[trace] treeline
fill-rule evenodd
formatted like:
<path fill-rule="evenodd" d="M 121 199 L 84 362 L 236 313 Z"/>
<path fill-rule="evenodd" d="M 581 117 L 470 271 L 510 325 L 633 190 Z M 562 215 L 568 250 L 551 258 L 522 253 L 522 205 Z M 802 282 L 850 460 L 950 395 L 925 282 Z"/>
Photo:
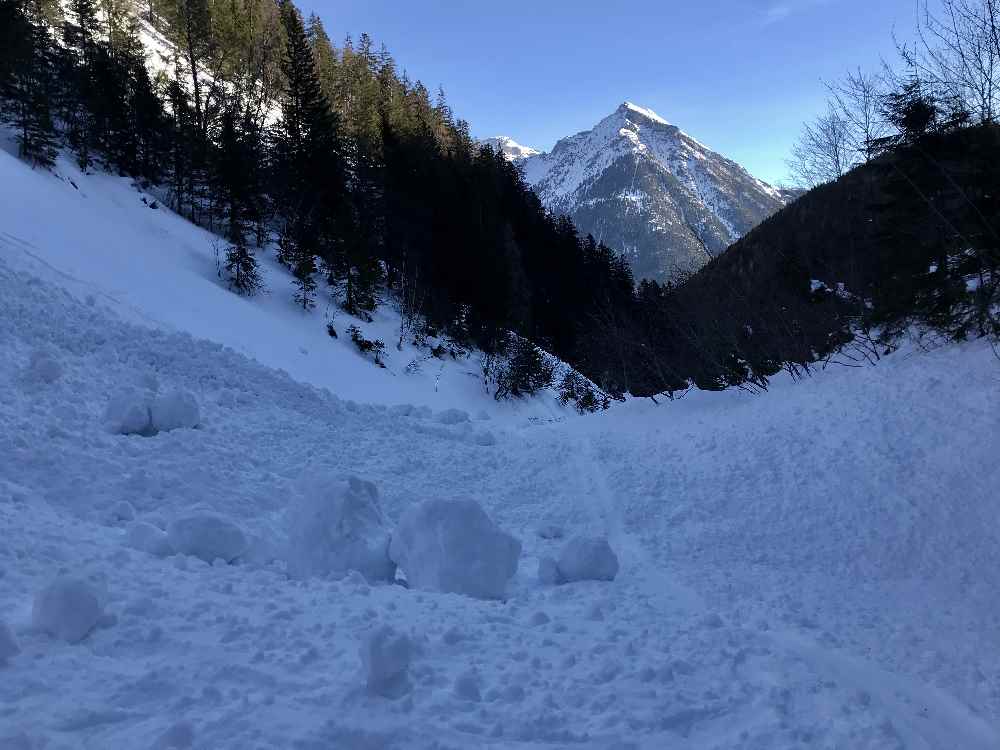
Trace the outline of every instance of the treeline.
<path fill-rule="evenodd" d="M 941 16 L 925 7 L 917 44 L 899 47 L 901 68 L 868 73 L 858 70 L 832 86 L 829 110 L 806 127 L 789 166 L 812 190 L 758 227 L 690 278 L 671 286 L 641 281 L 630 309 L 607 305 L 599 331 L 604 349 L 618 352 L 620 367 L 600 378 L 638 394 L 676 392 L 694 383 L 703 388 L 766 389 L 770 377 L 783 369 L 797 375 L 827 361 L 852 366 L 875 360 L 894 347 L 902 332 L 916 331 L 949 341 L 1000 336 L 1000 21 L 998 0 L 944 0 Z"/>
<path fill-rule="evenodd" d="M 436 96 L 398 71 L 392 56 L 366 36 L 334 45 L 318 17 L 304 19 L 290 0 L 150 0 L 139 5 L 121 0 L 72 0 L 65 10 L 54 0 L 0 0 L 0 114 L 15 130 L 22 158 L 44 168 L 53 165 L 59 148 L 69 148 L 84 170 L 97 166 L 131 176 L 162 194 L 174 210 L 226 237 L 219 268 L 234 291 L 249 295 L 261 288 L 258 254 L 270 246 L 292 273 L 294 301 L 308 311 L 324 296 L 351 314 L 365 318 L 388 293 L 403 310 L 405 332 L 419 338 L 431 333 L 494 355 L 521 349 L 522 339 L 533 341 L 570 363 L 584 367 L 603 356 L 588 343 L 599 305 L 629 305 L 634 286 L 627 263 L 608 248 L 578 234 L 570 221 L 549 215 L 514 167 L 499 153 L 472 140 L 467 123 L 454 116 L 442 90 Z M 150 45 L 161 50 L 147 60 Z"/>

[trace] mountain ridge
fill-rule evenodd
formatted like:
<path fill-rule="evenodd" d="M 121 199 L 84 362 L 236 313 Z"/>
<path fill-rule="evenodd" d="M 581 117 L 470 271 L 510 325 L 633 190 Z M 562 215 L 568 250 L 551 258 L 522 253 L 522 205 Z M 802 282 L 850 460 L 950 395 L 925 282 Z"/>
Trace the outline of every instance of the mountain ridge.
<path fill-rule="evenodd" d="M 527 149 L 505 135 L 490 140 L 523 169 L 524 176 L 549 210 L 570 216 L 581 230 L 627 255 L 636 277 L 661 281 L 675 279 L 696 271 L 744 234 L 787 203 L 787 195 L 749 173 L 743 166 L 716 152 L 652 110 L 627 100 L 592 128 L 560 139 L 550 152 L 524 155 L 517 149 Z"/>

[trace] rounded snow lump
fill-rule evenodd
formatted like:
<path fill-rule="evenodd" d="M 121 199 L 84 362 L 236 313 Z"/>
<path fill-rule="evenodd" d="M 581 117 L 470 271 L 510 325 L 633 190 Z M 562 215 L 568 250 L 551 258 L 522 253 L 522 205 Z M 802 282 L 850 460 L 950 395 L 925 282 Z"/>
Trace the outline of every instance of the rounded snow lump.
<path fill-rule="evenodd" d="M 132 548 L 149 554 L 156 557 L 166 557 L 173 554 L 174 550 L 168 539 L 167 534 L 159 528 L 152 524 L 144 521 L 136 521 L 128 526 L 126 538 L 126 544 Z"/>
<path fill-rule="evenodd" d="M 157 431 L 167 431 L 184 428 L 188 429 L 196 427 L 200 421 L 200 413 L 198 403 L 194 396 L 186 391 L 172 391 L 155 397 L 150 408 L 151 421 L 153 429 Z"/>
<path fill-rule="evenodd" d="M 240 556 L 247 548 L 247 539 L 242 529 L 226 518 L 214 514 L 202 513 L 178 519 L 169 524 L 167 531 L 167 539 L 172 548 L 179 553 L 196 557 L 210 564 L 220 558 L 229 562 Z"/>
<path fill-rule="evenodd" d="M 453 425 L 471 421 L 468 412 L 456 408 L 452 408 L 441 411 L 437 416 L 437 421 L 442 424 L 447 425 Z"/>
<path fill-rule="evenodd" d="M 33 627 L 69 643 L 78 643 L 98 624 L 102 614 L 101 607 L 97 593 L 90 584 L 83 580 L 71 577 L 59 577 L 35 596 L 32 617 Z"/>
<path fill-rule="evenodd" d="M 32 352 L 25 375 L 28 380 L 35 383 L 52 384 L 61 378 L 63 373 L 63 367 L 53 352 L 45 348 L 39 348 Z"/>
<path fill-rule="evenodd" d="M 133 389 L 128 389 L 119 392 L 111 398 L 106 409 L 104 419 L 109 430 L 116 434 L 129 435 L 133 434 L 148 435 L 153 433 L 151 413 L 148 395 Z"/>
<path fill-rule="evenodd" d="M 569 582 L 587 580 L 614 580 L 619 570 L 619 561 L 605 538 L 576 537 L 568 542 L 562 551 L 557 562 L 558 571 L 563 582 Z"/>
<path fill-rule="evenodd" d="M 0 665 L 20 653 L 20 648 L 16 639 L 11 629 L 4 621 L 0 620 Z"/>
<path fill-rule="evenodd" d="M 369 582 L 390 581 L 395 578 L 396 566 L 389 557 L 390 530 L 380 507 L 377 489 L 373 483 L 354 477 L 344 479 L 324 477 L 305 484 L 302 499 L 289 513 L 289 574 L 299 578 L 358 570 Z"/>
<path fill-rule="evenodd" d="M 382 625 L 375 628 L 367 634 L 361 645 L 361 657 L 365 672 L 369 691 L 388 697 L 397 697 L 409 691 L 407 673 L 412 657 L 413 645 L 409 637 L 396 631 L 389 625 Z"/>
<path fill-rule="evenodd" d="M 448 593 L 457 593 L 484 599 L 502 599 L 508 581 L 516 572 L 521 551 L 521 542 L 498 528 L 477 503 L 471 500 L 430 500 L 415 506 L 404 513 L 392 537 L 389 556 L 405 573 L 411 587 Z"/>

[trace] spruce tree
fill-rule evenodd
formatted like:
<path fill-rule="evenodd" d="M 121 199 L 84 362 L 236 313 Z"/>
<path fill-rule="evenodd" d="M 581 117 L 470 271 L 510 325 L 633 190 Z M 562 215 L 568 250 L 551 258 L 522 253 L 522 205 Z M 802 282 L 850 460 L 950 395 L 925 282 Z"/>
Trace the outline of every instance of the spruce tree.
<path fill-rule="evenodd" d="M 249 173 L 254 155 L 243 135 L 237 127 L 236 119 L 237 115 L 233 108 L 228 108 L 222 116 L 214 169 L 214 189 L 220 202 L 224 218 L 226 235 L 229 245 L 226 251 L 225 268 L 230 288 L 240 294 L 251 296 L 260 289 L 262 282 L 256 259 L 250 247 L 248 239 L 252 200 L 251 196 L 252 180 Z"/>

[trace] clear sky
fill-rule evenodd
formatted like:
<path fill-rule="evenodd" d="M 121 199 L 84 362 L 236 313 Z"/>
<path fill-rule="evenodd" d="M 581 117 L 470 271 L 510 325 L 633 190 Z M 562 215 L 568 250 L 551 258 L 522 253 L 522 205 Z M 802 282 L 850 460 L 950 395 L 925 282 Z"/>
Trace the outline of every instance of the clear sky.
<path fill-rule="evenodd" d="M 917 17 L 917 0 L 500 0 L 496 2 L 462 2 L 458 0 L 298 0 L 305 13 L 318 12 L 333 40 L 367 31 L 379 43 L 386 43 L 400 67 L 433 91 L 441 83 L 456 114 L 469 121 L 475 136 L 509 135 L 522 144 L 547 150 L 560 138 L 589 128 L 627 99 L 652 109 L 712 148 L 746 166 L 757 177 L 779 183 L 786 177 L 784 160 L 803 120 L 822 109 L 825 93 L 822 81 L 834 78 L 852 66 L 877 67 L 880 56 L 893 55 L 892 32 L 909 38 Z"/>

